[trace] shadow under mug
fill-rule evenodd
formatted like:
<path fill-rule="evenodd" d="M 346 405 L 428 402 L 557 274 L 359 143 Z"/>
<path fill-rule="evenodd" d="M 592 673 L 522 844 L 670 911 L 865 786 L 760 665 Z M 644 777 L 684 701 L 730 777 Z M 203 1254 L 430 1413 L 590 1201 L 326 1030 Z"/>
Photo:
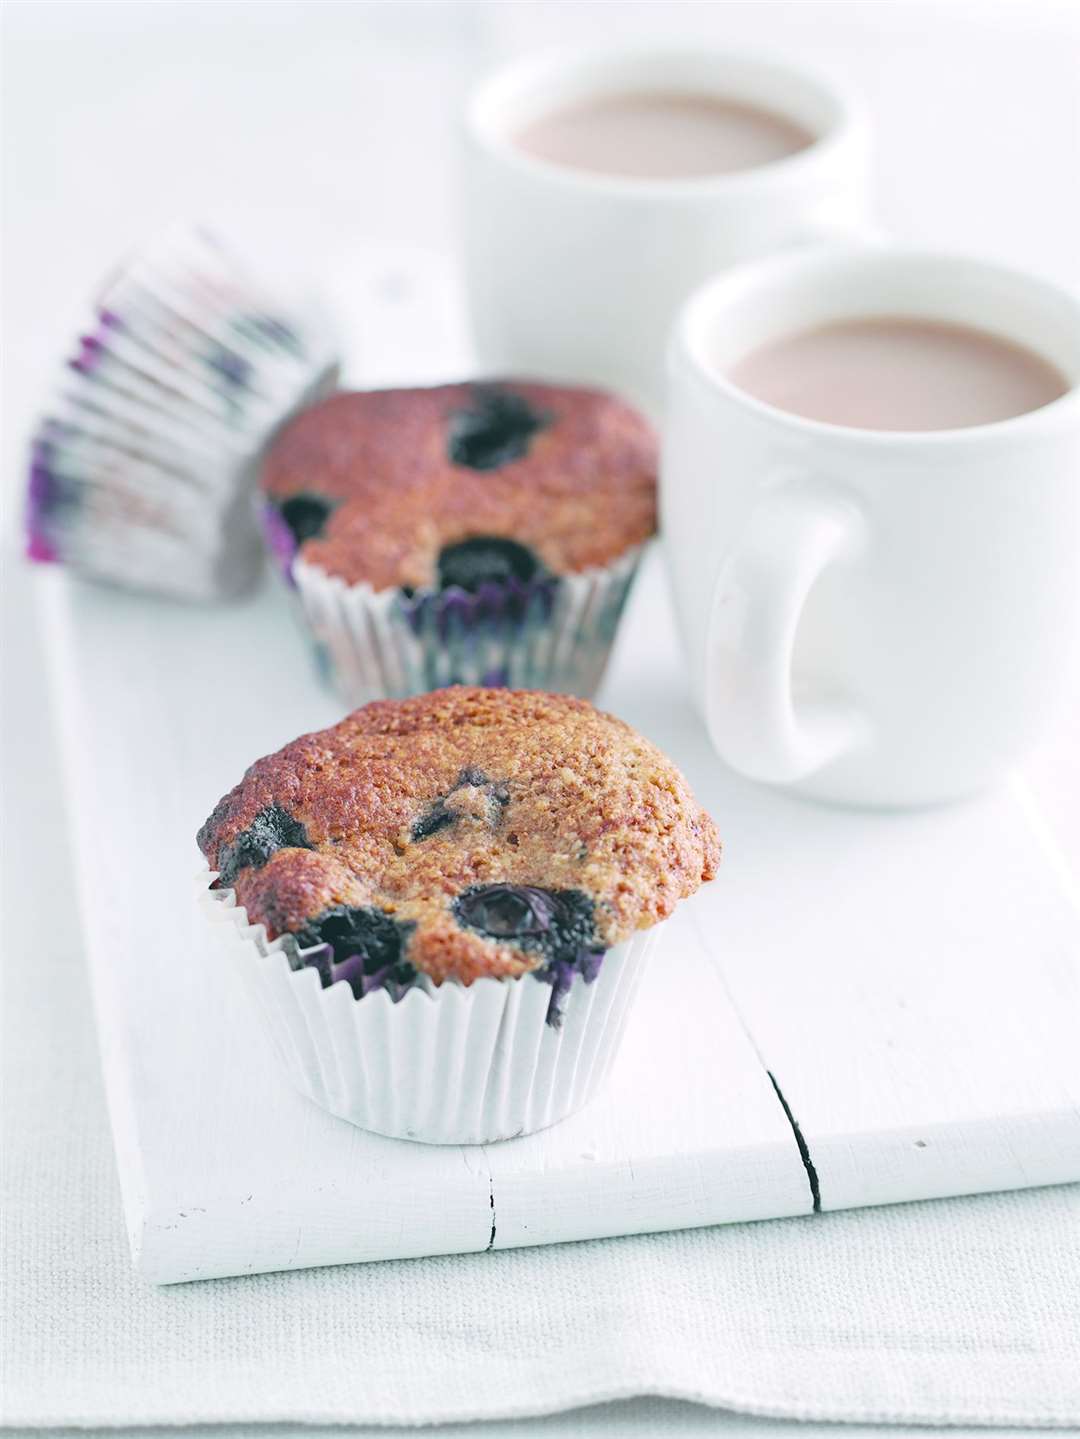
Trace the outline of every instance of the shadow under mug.
<path fill-rule="evenodd" d="M 861 231 L 866 212 L 867 128 L 852 99 L 812 73 L 769 60 L 703 50 L 636 49 L 551 54 L 513 64 L 477 88 L 466 111 L 465 217 L 469 300 L 479 360 L 485 372 L 605 386 L 658 413 L 663 400 L 663 363 L 667 335 L 680 303 L 702 282 L 726 266 L 779 249 Z M 633 91 L 703 94 L 756 106 L 793 120 L 817 138 L 806 149 L 768 164 L 713 176 L 661 179 L 588 173 L 536 158 L 514 144 L 517 130 L 545 113 L 586 99 Z"/>
<path fill-rule="evenodd" d="M 1035 740 L 1069 673 L 1080 628 L 1080 299 L 1055 285 L 1000 266 L 956 256 L 879 246 L 817 249 L 748 265 L 716 280 L 687 301 L 673 333 L 661 468 L 662 534 L 695 694 L 720 757 L 748 776 L 839 803 L 897 806 L 934 803 L 978 791 L 996 779 Z M 724 378 L 733 361 L 769 340 L 836 320 L 872 315 L 910 316 L 974 326 L 1023 344 L 1055 364 L 1070 382 L 1068 393 L 1044 407 L 1001 422 L 947 431 L 901 432 L 848 428 L 801 418 L 754 399 Z"/>

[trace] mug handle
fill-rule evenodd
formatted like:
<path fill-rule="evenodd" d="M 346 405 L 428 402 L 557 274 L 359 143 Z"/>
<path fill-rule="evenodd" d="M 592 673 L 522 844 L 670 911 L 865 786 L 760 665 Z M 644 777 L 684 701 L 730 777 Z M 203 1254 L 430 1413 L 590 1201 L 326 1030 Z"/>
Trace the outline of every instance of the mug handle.
<path fill-rule="evenodd" d="M 865 741 L 869 729 L 865 716 L 853 705 L 837 701 L 802 702 L 797 712 L 792 689 L 792 663 L 799 622 L 812 587 L 828 566 L 855 557 L 865 538 L 865 517 L 851 500 L 817 487 L 788 483 L 765 494 L 724 563 L 714 588 L 706 645 L 706 722 L 714 748 L 733 768 L 757 780 L 785 784 L 805 778 Z"/>

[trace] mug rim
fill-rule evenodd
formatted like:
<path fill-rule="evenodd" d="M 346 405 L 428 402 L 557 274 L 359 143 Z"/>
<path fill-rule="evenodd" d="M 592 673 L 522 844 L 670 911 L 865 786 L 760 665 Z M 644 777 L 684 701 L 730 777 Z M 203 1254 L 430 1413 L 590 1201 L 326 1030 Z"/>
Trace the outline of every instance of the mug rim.
<path fill-rule="evenodd" d="M 1003 419 L 975 425 L 929 430 L 895 430 L 844 425 L 795 414 L 758 398 L 734 383 L 702 354 L 703 330 L 739 292 L 758 281 L 801 274 L 808 279 L 825 266 L 878 260 L 884 268 L 897 265 L 924 268 L 946 265 L 959 266 L 991 283 L 995 279 L 1023 287 L 1026 293 L 1070 307 L 1077 320 L 1077 351 L 1080 356 L 1080 295 L 1036 273 L 965 252 L 878 241 L 859 244 L 819 244 L 747 262 L 715 276 L 693 292 L 680 308 L 669 341 L 666 366 L 669 389 L 680 369 L 701 385 L 769 421 L 800 434 L 860 445 L 900 444 L 906 447 L 975 444 L 1011 437 L 1018 432 L 1067 422 L 1075 413 L 1080 419 L 1080 361 L 1073 373 L 1065 375 L 1069 389 L 1043 406 Z M 1044 349 L 986 324 L 987 333 L 999 334 L 1052 363 Z M 937 315 L 928 301 L 925 319 L 956 323 L 955 319 Z"/>
<path fill-rule="evenodd" d="M 726 48 L 718 45 L 695 47 L 674 44 L 655 46 L 640 43 L 609 47 L 549 48 L 505 63 L 482 78 L 470 91 L 464 111 L 465 131 L 476 145 L 505 164 L 536 180 L 578 191 L 638 198 L 679 200 L 712 198 L 745 190 L 768 189 L 813 172 L 869 131 L 864 109 L 851 92 L 813 66 L 791 63 L 764 52 Z M 806 85 L 832 110 L 832 120 L 803 149 L 762 164 L 722 173 L 668 178 L 609 174 L 602 171 L 585 171 L 535 157 L 522 150 L 486 113 L 504 94 L 541 85 L 545 78 L 585 70 L 603 71 L 637 59 L 679 63 L 707 60 Z"/>

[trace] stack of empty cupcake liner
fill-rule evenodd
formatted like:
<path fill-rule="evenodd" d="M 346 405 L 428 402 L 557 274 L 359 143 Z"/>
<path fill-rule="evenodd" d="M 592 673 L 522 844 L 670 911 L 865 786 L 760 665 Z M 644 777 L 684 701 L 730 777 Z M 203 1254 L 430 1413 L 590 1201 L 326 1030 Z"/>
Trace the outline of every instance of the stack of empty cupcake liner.
<path fill-rule="evenodd" d="M 37 561 L 60 561 L 91 577 L 198 600 L 240 593 L 252 583 L 260 567 L 262 550 L 251 502 L 259 459 L 268 440 L 282 420 L 335 387 L 338 355 L 329 327 L 316 308 L 297 310 L 262 288 L 219 242 L 195 229 L 165 235 L 124 264 L 104 288 L 34 434 L 27 510 L 28 554 Z"/>

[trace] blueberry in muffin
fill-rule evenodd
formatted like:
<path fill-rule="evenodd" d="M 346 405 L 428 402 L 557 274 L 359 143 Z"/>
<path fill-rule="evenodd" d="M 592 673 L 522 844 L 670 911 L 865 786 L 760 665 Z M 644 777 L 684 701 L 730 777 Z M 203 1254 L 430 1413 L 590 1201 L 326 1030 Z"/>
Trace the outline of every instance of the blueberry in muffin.
<path fill-rule="evenodd" d="M 336 395 L 296 417 L 276 438 L 263 466 L 264 526 L 270 548 L 300 595 L 305 614 L 348 700 L 414 693 L 452 683 L 504 683 L 590 694 L 598 684 L 641 547 L 656 530 L 656 439 L 644 418 L 618 398 L 596 390 L 508 380 Z"/>
<path fill-rule="evenodd" d="M 550 423 L 550 415 L 533 407 L 523 394 L 498 385 L 475 385 L 468 405 L 451 412 L 448 430 L 448 455 L 454 464 L 477 470 L 494 470 L 525 456 L 534 433 Z"/>
<path fill-rule="evenodd" d="M 532 976 L 550 987 L 547 1021 L 556 1026 L 571 986 L 595 981 L 609 948 L 658 922 L 716 872 L 720 849 L 716 831 L 673 763 L 630 727 L 577 698 L 545 693 L 459 687 L 408 699 L 370 703 L 328 730 L 303 737 L 253 765 L 202 826 L 197 840 L 212 870 L 271 939 L 287 935 L 291 965 L 316 968 L 324 986 L 345 979 L 358 999 L 383 988 L 398 999 L 413 986 Z"/>

